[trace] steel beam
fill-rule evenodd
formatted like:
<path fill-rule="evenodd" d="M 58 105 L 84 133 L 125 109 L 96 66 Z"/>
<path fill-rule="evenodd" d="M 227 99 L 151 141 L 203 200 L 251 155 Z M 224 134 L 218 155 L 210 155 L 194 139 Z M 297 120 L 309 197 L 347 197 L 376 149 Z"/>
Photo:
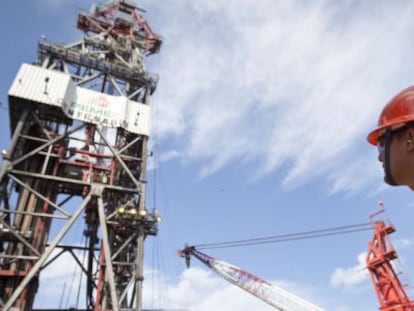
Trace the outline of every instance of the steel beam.
<path fill-rule="evenodd" d="M 98 214 L 102 232 L 102 236 L 103 250 L 105 259 L 105 263 L 106 267 L 105 276 L 109 284 L 111 300 L 113 311 L 119 311 L 119 307 L 118 296 L 116 290 L 112 262 L 111 257 L 111 253 L 108 236 L 108 232 L 105 218 L 105 214 L 103 202 L 101 195 L 98 198 Z"/>
<path fill-rule="evenodd" d="M 36 262 L 26 276 L 20 283 L 18 287 L 14 290 L 12 294 L 8 300 L 5 304 L 3 310 L 9 310 L 22 292 L 32 279 L 39 271 L 41 267 L 45 262 L 58 244 L 80 215 L 81 213 L 89 202 L 91 198 L 91 194 L 88 195 L 83 202 L 77 209 L 71 217 L 62 227 L 52 242 L 42 255 Z"/>
<path fill-rule="evenodd" d="M 55 209 L 61 212 L 67 218 L 69 218 L 70 214 L 50 200 L 41 194 L 37 191 L 27 185 L 17 178 L 11 174 L 8 176 L 18 184 L 29 191 L 42 200 L 51 206 Z"/>

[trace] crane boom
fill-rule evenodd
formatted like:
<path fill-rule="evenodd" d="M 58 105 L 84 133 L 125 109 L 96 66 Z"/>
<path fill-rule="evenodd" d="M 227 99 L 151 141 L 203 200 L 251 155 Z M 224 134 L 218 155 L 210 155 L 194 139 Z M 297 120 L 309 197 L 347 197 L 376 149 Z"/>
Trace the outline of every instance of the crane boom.
<path fill-rule="evenodd" d="M 308 302 L 301 298 L 296 296 L 291 293 L 272 284 L 236 266 L 219 259 L 210 256 L 197 250 L 193 246 L 189 246 L 180 251 L 179 252 L 180 256 L 185 257 L 188 268 L 189 266 L 191 254 L 219 275 L 231 283 L 239 287 L 281 311 L 324 311 L 321 308 Z"/>

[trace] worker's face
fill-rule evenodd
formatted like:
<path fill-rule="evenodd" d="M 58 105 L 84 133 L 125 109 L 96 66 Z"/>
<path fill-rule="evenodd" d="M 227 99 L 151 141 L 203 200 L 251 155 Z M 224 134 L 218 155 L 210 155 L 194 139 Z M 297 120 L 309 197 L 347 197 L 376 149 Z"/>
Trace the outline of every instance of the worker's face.
<path fill-rule="evenodd" d="M 385 171 L 385 161 L 389 161 L 390 173 L 397 185 L 406 185 L 414 188 L 413 182 L 414 182 L 413 178 L 410 174 L 410 170 L 408 169 L 410 166 L 412 155 L 408 147 L 410 147 L 410 144 L 407 144 L 408 133 L 412 130 L 403 127 L 399 127 L 399 128 L 392 130 L 390 139 L 389 144 L 389 159 L 385 159 L 385 149 L 380 146 L 385 147 L 385 143 L 381 136 L 378 142 L 379 148 L 379 161 L 383 163 L 383 167 Z"/>

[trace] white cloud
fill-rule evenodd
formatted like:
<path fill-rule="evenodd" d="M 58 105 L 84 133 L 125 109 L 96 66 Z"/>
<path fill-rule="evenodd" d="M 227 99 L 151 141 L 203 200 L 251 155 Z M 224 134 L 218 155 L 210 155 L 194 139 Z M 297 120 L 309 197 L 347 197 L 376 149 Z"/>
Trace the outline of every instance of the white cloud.
<path fill-rule="evenodd" d="M 36 296 L 35 304 L 35 308 L 58 308 L 80 307 L 85 306 L 86 286 L 85 275 L 81 273 L 79 267 L 72 256 L 67 252 L 65 252 L 52 262 L 41 273 L 39 284 L 39 290 Z M 49 259 L 50 260 L 60 252 L 58 249 L 53 251 Z M 78 259 L 82 260 L 82 254 L 78 251 L 74 251 Z"/>
<path fill-rule="evenodd" d="M 170 309 L 200 311 L 226 311 L 230 310 L 245 311 L 255 310 L 262 311 L 270 311 L 275 309 L 263 301 L 221 278 L 211 271 L 196 267 L 192 267 L 183 271 L 176 279 L 154 270 L 145 269 L 144 274 L 145 279 L 143 290 L 144 309 Z M 37 294 L 35 308 L 76 307 L 83 307 L 85 302 L 85 277 L 80 281 L 80 272 L 72 257 L 65 253 L 44 270 L 41 275 L 40 284 L 40 290 Z M 340 303 L 341 297 L 336 301 L 334 297 L 326 297 L 326 291 L 309 285 L 280 280 L 268 280 L 273 284 L 299 297 L 328 310 L 348 310 Z M 362 279 L 360 273 L 364 254 L 359 254 L 359 265 L 349 268 L 338 268 L 331 278 L 331 284 L 337 287 L 343 286 L 350 287 L 366 279 L 366 273 L 362 272 Z M 78 259 L 83 258 L 78 253 Z"/>
<path fill-rule="evenodd" d="M 153 305 L 149 302 L 147 307 L 173 308 L 185 309 L 195 311 L 208 311 L 212 310 L 223 311 L 233 310 L 242 311 L 258 310 L 259 311 L 269 311 L 275 309 L 263 301 L 232 284 L 228 283 L 213 273 L 204 269 L 194 267 L 184 271 L 181 276 L 177 284 L 168 283 L 164 281 L 159 281 L 156 287 L 159 292 L 151 292 L 152 286 L 147 283 L 148 287 L 144 288 L 144 297 L 146 301 L 150 301 L 154 298 L 158 303 L 162 301 L 161 305 Z M 293 293 L 298 296 L 304 296 L 309 297 L 311 292 L 310 290 L 292 283 L 278 281 L 273 283 L 280 287 Z"/>
<path fill-rule="evenodd" d="M 236 286 L 229 283 L 210 271 L 195 267 L 183 271 L 177 281 L 166 280 L 158 271 L 145 271 L 145 281 L 143 294 L 144 308 L 160 308 L 199 311 L 226 311 L 230 310 L 245 311 L 255 310 L 262 311 L 270 311 L 275 309 L 271 306 Z M 41 290 L 36 297 L 35 307 L 39 308 L 64 307 L 83 307 L 85 302 L 85 277 L 80 284 L 79 270 L 71 257 L 66 253 L 49 266 L 41 275 Z M 290 291 L 294 290 L 294 294 L 309 297 L 311 292 L 304 287 L 300 287 L 289 282 L 277 281 L 276 285 Z M 79 300 L 76 296 L 80 293 Z"/>
<path fill-rule="evenodd" d="M 367 180 L 371 181 L 372 184 L 376 185 L 375 189 L 383 190 L 387 187 L 383 181 L 383 173 L 380 162 L 373 161 L 374 155 L 373 158 L 369 157 L 355 159 L 354 161 L 336 169 L 328 173 L 327 178 L 331 183 L 331 193 L 342 192 L 354 192 L 366 186 Z M 347 160 L 342 157 L 338 157 L 339 162 Z"/>
<path fill-rule="evenodd" d="M 393 243 L 396 249 L 404 249 L 411 248 L 413 246 L 414 242 L 412 239 L 406 238 L 402 238 L 400 239 L 393 242 Z"/>
<path fill-rule="evenodd" d="M 159 136 L 165 143 L 173 136 L 177 138 L 172 148 L 178 149 L 181 159 L 200 162 L 200 175 L 208 175 L 234 163 L 251 163 L 257 167 L 257 177 L 282 169 L 285 174 L 283 183 L 289 187 L 323 174 L 334 180 L 334 187 L 340 187 L 346 180 L 335 172 L 352 162 L 354 172 L 367 167 L 361 157 L 367 157 L 367 152 L 361 152 L 360 143 L 369 148 L 364 141 L 368 130 L 373 127 L 381 107 L 395 91 L 405 86 L 411 79 L 401 71 L 414 44 L 407 39 L 412 32 L 414 24 L 408 13 L 414 4 L 400 1 L 395 5 L 385 1 L 376 2 L 375 6 L 351 1 L 336 2 L 319 0 L 308 4 L 301 1 L 279 2 L 266 0 L 258 1 L 182 1 L 171 6 L 164 14 L 161 29 L 157 29 L 165 38 L 158 69 L 161 78 L 155 101 L 159 110 Z M 358 181 L 358 187 L 368 186 L 376 176 L 371 168 L 366 179 Z M 159 11 L 166 10 L 164 2 Z M 375 163 L 375 157 L 368 159 Z M 352 192 L 358 189 L 348 188 Z"/>
<path fill-rule="evenodd" d="M 345 268 L 336 268 L 330 277 L 330 282 L 332 286 L 337 287 L 343 287 L 347 289 L 355 286 L 364 282 L 368 279 L 368 272 L 365 261 L 366 253 L 360 253 L 358 256 L 358 263 L 353 266 Z"/>

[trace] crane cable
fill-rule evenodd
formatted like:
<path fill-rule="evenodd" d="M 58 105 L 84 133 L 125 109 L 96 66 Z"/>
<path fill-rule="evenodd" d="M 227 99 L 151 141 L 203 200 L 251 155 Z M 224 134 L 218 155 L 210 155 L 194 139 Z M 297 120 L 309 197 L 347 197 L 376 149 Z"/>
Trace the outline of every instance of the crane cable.
<path fill-rule="evenodd" d="M 204 249 L 208 249 L 229 248 L 234 247 L 249 246 L 253 245 L 274 243 L 306 239 L 337 235 L 345 234 L 363 231 L 372 230 L 373 224 L 369 222 L 365 223 L 322 229 L 295 233 L 272 236 L 257 238 L 240 240 L 212 243 L 193 245 L 195 248 L 200 250 Z"/>

